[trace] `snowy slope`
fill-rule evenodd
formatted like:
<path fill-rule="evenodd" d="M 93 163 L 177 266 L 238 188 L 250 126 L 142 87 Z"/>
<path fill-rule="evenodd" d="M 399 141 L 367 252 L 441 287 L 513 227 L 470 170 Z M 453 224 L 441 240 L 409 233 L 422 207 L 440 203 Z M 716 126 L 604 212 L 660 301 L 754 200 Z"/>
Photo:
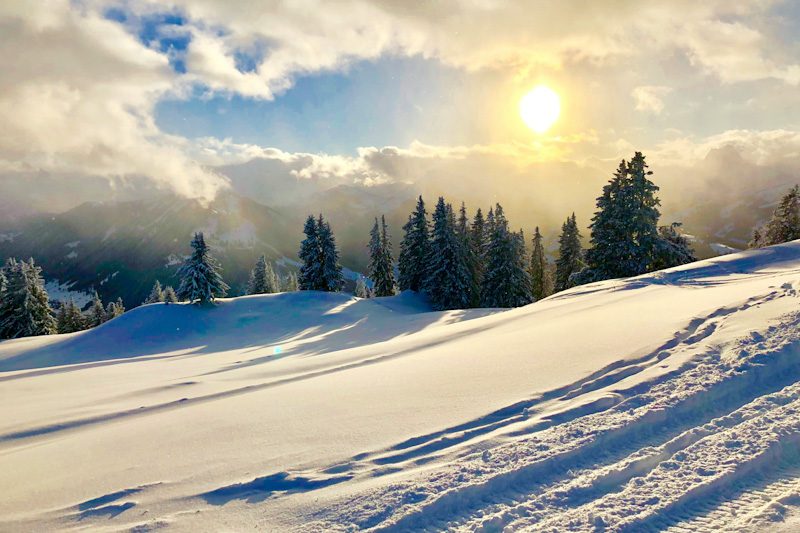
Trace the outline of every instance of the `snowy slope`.
<path fill-rule="evenodd" d="M 0 342 L 0 530 L 71 528 L 208 530 L 440 530 L 679 530 L 761 529 L 780 520 L 787 531 L 800 523 L 800 242 L 731 255 L 641 277 L 583 286 L 521 309 L 430 312 L 411 295 L 362 301 L 342 294 L 298 293 L 229 299 L 212 308 L 157 304 L 139 308 L 94 330 L 77 334 Z"/>

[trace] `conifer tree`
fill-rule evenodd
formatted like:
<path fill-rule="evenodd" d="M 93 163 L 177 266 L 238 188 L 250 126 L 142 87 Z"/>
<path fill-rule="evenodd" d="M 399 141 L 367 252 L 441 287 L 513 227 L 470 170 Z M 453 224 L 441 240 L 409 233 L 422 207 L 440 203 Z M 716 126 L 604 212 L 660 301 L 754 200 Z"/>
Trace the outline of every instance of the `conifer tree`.
<path fill-rule="evenodd" d="M 115 302 L 109 302 L 106 308 L 106 321 L 111 320 L 121 315 L 125 312 L 125 308 L 122 299 L 118 298 Z"/>
<path fill-rule="evenodd" d="M 27 262 L 23 261 L 19 262 L 13 261 L 7 265 L 6 274 L 8 284 L 3 299 L 0 303 L 0 338 L 14 338 L 52 334 L 57 332 L 57 324 L 49 305 L 48 297 L 41 274 L 41 270 L 32 258 Z"/>
<path fill-rule="evenodd" d="M 611 181 L 604 186 L 602 194 L 597 200 L 597 209 L 591 223 L 591 247 L 585 255 L 588 268 L 573 277 L 572 284 L 578 284 L 605 279 L 634 276 L 668 266 L 673 266 L 693 260 L 693 253 L 677 230 L 679 223 L 659 229 L 658 222 L 660 215 L 658 208 L 660 202 L 656 195 L 658 188 L 649 178 L 652 174 L 641 152 L 636 152 L 630 162 L 621 161 Z"/>
<path fill-rule="evenodd" d="M 214 301 L 217 297 L 224 297 L 229 287 L 223 280 L 220 266 L 211 254 L 209 248 L 206 243 L 202 232 L 197 232 L 191 242 L 192 252 L 178 271 L 181 280 L 177 293 L 178 297 L 193 303 L 203 304 Z"/>
<path fill-rule="evenodd" d="M 478 306 L 480 301 L 479 286 L 480 257 L 475 252 L 472 240 L 472 229 L 466 211 L 465 203 L 462 202 L 456 224 L 456 232 L 463 250 L 462 252 L 465 259 L 469 275 L 468 293 L 469 307 L 474 307 Z"/>
<path fill-rule="evenodd" d="M 159 303 L 164 301 L 164 296 L 162 287 L 159 280 L 156 280 L 150 293 L 144 303 L 145 304 Z"/>
<path fill-rule="evenodd" d="M 309 215 L 306 220 L 303 231 L 306 237 L 301 243 L 299 257 L 302 263 L 298 278 L 298 285 L 300 290 L 319 290 L 318 286 L 319 282 L 321 265 L 320 260 L 320 246 L 319 242 L 317 222 L 313 215 Z"/>
<path fill-rule="evenodd" d="M 660 240 L 660 244 L 654 264 L 654 269 L 662 269 L 689 263 L 697 260 L 688 240 L 680 231 L 681 223 L 675 222 L 668 226 L 659 226 L 658 231 Z"/>
<path fill-rule="evenodd" d="M 480 305 L 481 294 L 480 293 L 485 267 L 486 224 L 483 215 L 482 210 L 478 208 L 470 227 L 469 243 L 472 259 L 474 261 L 473 272 L 473 276 L 475 287 L 475 292 L 472 304 L 473 307 Z"/>
<path fill-rule="evenodd" d="M 102 301 L 97 291 L 95 291 L 91 307 L 88 311 L 87 323 L 89 327 L 96 327 L 107 321 L 107 315 Z"/>
<path fill-rule="evenodd" d="M 380 228 L 376 217 L 375 222 L 370 234 L 369 250 L 370 258 L 368 266 L 369 276 L 373 283 L 373 291 L 375 296 L 390 296 L 395 294 L 395 283 L 393 261 L 391 253 L 391 245 L 387 227 L 384 216 L 382 216 Z"/>
<path fill-rule="evenodd" d="M 548 266 L 544 251 L 543 238 L 537 225 L 532 241 L 532 250 L 530 268 L 530 272 L 533 300 L 537 301 L 549 296 L 547 284 Z"/>
<path fill-rule="evenodd" d="M 481 302 L 484 307 L 516 307 L 528 304 L 532 301 L 532 292 L 530 276 L 528 272 L 525 256 L 524 236 L 520 233 L 516 233 L 509 230 L 508 223 L 501 205 L 497 204 L 487 217 L 488 239 L 485 269 L 481 291 Z"/>
<path fill-rule="evenodd" d="M 71 298 L 67 302 L 62 302 L 57 315 L 57 327 L 58 333 L 71 333 L 80 331 L 86 328 L 86 321 L 81 311 Z"/>
<path fill-rule="evenodd" d="M 299 290 L 298 284 L 298 280 L 296 274 L 292 272 L 289 272 L 286 277 L 283 283 L 283 292 L 293 292 Z"/>
<path fill-rule="evenodd" d="M 795 185 L 782 197 L 771 218 L 764 227 L 755 231 L 753 240 L 749 246 L 753 247 L 760 247 L 773 245 L 800 239 L 800 186 Z"/>
<path fill-rule="evenodd" d="M 266 260 L 265 256 L 261 255 L 257 261 L 255 266 L 251 272 L 247 288 L 247 294 L 251 295 L 260 294 L 268 294 L 278 292 L 278 288 L 275 285 L 275 275 L 271 266 Z"/>
<path fill-rule="evenodd" d="M 163 301 L 168 304 L 173 303 L 178 303 L 178 298 L 172 286 L 167 285 L 163 292 Z"/>
<path fill-rule="evenodd" d="M 583 261 L 583 253 L 580 240 L 581 236 L 578 228 L 575 214 L 573 213 L 565 222 L 562 226 L 562 231 L 559 241 L 559 256 L 556 262 L 555 287 L 556 292 L 562 291 L 572 286 L 571 277 L 581 271 L 585 265 Z"/>
<path fill-rule="evenodd" d="M 423 289 L 427 272 L 427 263 L 430 253 L 429 227 L 425 203 L 420 195 L 414 211 L 410 216 L 407 222 L 403 227 L 404 235 L 400 245 L 400 251 L 398 260 L 399 278 L 398 282 L 400 290 L 406 290 L 419 291 Z"/>
<path fill-rule="evenodd" d="M 370 298 L 370 291 L 366 284 L 364 276 L 359 276 L 356 282 L 355 288 L 354 295 L 359 298 Z"/>
<path fill-rule="evenodd" d="M 445 204 L 444 198 L 440 197 L 433 213 L 433 221 L 432 236 L 427 262 L 428 267 L 424 285 L 424 290 L 435 309 L 462 309 L 468 307 L 470 300 L 469 288 L 470 282 L 470 275 L 464 246 L 456 231 L 456 222 L 452 207 Z"/>
<path fill-rule="evenodd" d="M 318 286 L 317 290 L 332 292 L 336 292 L 341 290 L 344 284 L 344 278 L 342 268 L 339 262 L 339 255 L 334 236 L 329 223 L 323 219 L 321 214 L 317 221 L 317 227 L 319 243 L 319 262 L 320 266 L 319 273 Z"/>

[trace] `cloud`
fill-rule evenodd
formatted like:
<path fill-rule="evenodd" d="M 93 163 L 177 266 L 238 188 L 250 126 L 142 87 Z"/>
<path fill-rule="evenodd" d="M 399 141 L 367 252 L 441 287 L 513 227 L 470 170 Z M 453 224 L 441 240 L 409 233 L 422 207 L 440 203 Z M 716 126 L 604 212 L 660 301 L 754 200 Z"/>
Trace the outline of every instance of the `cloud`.
<path fill-rule="evenodd" d="M 50 172 L 112 177 L 145 176 L 157 187 L 172 190 L 186 196 L 209 199 L 225 184 L 225 180 L 187 156 L 182 147 L 182 140 L 162 133 L 153 120 L 154 105 L 161 97 L 176 90 L 176 80 L 165 56 L 144 46 L 118 24 L 103 18 L 93 11 L 76 9 L 71 2 L 56 2 L 30 4 L 4 3 L 0 7 L 0 124 L 0 169 L 5 171 Z"/>
<path fill-rule="evenodd" d="M 661 86 L 640 86 L 633 89 L 631 93 L 635 103 L 636 110 L 655 114 L 659 114 L 663 111 L 664 107 L 663 97 L 672 91 L 671 87 Z"/>
<path fill-rule="evenodd" d="M 446 1 L 431 3 L 353 0 L 256 3 L 248 0 L 173 0 L 165 3 L 146 0 L 56 0 L 45 3 L 0 2 L 0 172 L 30 176 L 45 172 L 62 176 L 146 179 L 156 187 L 207 200 L 228 183 L 213 167 L 259 158 L 286 169 L 292 179 L 373 185 L 391 182 L 450 182 L 456 189 L 483 173 L 488 178 L 502 172 L 519 180 L 549 174 L 557 181 L 567 167 L 577 172 L 616 157 L 615 140 L 601 140 L 596 131 L 521 144 L 510 142 L 456 146 L 413 143 L 407 147 L 364 147 L 355 155 L 296 153 L 208 138 L 192 140 L 164 133 L 155 122 L 155 105 L 166 97 L 190 98 L 196 88 L 270 100 L 290 88 L 298 76 L 345 70 L 356 62 L 393 55 L 429 57 L 468 71 L 507 71 L 523 78 L 587 65 L 613 73 L 637 60 L 681 54 L 696 69 L 727 84 L 770 78 L 794 85 L 800 81 L 800 67 L 765 30 L 771 3 L 619 1 L 576 4 L 552 1 L 532 3 L 501 0 Z M 166 11 L 180 13 L 181 24 L 166 31 L 181 35 L 186 48 L 165 50 L 138 35 L 142 25 L 105 18 L 110 7 L 128 10 L 138 17 Z M 641 84 L 631 92 L 639 111 L 662 113 L 667 87 Z M 696 154 L 707 141 L 678 137 L 656 148 L 661 156 L 685 157 L 686 151 Z M 770 143 L 784 143 L 789 134 L 766 140 L 727 133 L 726 143 L 741 142 L 743 151 L 768 152 Z"/>
<path fill-rule="evenodd" d="M 418 55 L 468 70 L 509 68 L 524 75 L 533 75 L 542 69 L 559 69 L 578 62 L 618 65 L 620 59 L 658 53 L 682 53 L 694 66 L 726 83 L 772 78 L 796 85 L 800 79 L 800 65 L 779 58 L 779 46 L 762 34 L 771 2 L 747 3 L 678 1 L 667 4 L 655 1 L 587 2 L 578 7 L 569 2 L 457 1 L 406 4 L 401 2 L 358 0 L 262 3 L 245 0 L 173 0 L 168 5 L 187 14 L 192 38 L 187 54 L 189 74 L 212 89 L 269 99 L 291 87 L 296 77 L 312 73 L 346 69 L 352 63 L 388 55 Z M 255 68 L 244 71 L 236 66 L 236 54 L 259 49 L 253 56 Z M 154 7 L 152 3 L 140 0 L 138 5 Z"/>

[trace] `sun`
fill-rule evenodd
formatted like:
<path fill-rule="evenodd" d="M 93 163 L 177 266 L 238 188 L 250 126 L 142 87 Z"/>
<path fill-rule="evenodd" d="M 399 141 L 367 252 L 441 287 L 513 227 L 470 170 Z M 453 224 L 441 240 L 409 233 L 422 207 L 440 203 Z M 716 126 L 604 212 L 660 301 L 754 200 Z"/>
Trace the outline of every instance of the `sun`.
<path fill-rule="evenodd" d="M 527 126 L 535 132 L 540 134 L 545 132 L 555 123 L 559 116 L 560 112 L 560 99 L 557 93 L 548 87 L 544 86 L 537 86 L 529 92 L 521 99 L 519 104 L 520 116 Z"/>

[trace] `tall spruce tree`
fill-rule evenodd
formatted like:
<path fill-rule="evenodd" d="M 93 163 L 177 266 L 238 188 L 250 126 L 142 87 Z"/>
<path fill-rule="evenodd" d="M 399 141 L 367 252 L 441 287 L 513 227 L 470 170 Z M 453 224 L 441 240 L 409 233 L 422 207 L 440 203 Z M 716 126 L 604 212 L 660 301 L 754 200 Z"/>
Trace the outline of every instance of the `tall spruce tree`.
<path fill-rule="evenodd" d="M 537 225 L 532 241 L 532 250 L 530 268 L 530 272 L 533 301 L 537 301 L 549 296 L 547 274 L 548 266 L 544 251 L 543 238 Z"/>
<path fill-rule="evenodd" d="M 479 306 L 481 297 L 480 290 L 485 269 L 486 225 L 482 210 L 478 208 L 470 226 L 469 243 L 474 264 L 473 278 L 476 288 L 472 304 L 473 308 Z"/>
<path fill-rule="evenodd" d="M 427 261 L 427 273 L 424 284 L 424 290 L 435 309 L 462 309 L 469 306 L 469 298 L 470 272 L 467 264 L 466 251 L 463 243 L 456 231 L 456 221 L 452 207 L 445 204 L 444 198 L 440 197 L 435 208 L 432 219 L 433 223 L 432 236 Z"/>
<path fill-rule="evenodd" d="M 795 185 L 783 196 L 770 219 L 765 226 L 755 231 L 753 240 L 749 246 L 753 247 L 760 247 L 773 245 L 800 239 L 800 185 Z"/>
<path fill-rule="evenodd" d="M 105 308 L 99 294 L 95 290 L 92 303 L 87 314 L 87 325 L 90 327 L 97 327 L 106 321 L 107 317 Z"/>
<path fill-rule="evenodd" d="M 399 277 L 398 282 L 400 290 L 422 291 L 427 273 L 427 263 L 430 253 L 430 246 L 429 227 L 425 205 L 422 196 L 419 196 L 414 212 L 410 215 L 408 221 L 403 227 L 404 235 L 401 241 L 398 261 Z"/>
<path fill-rule="evenodd" d="M 150 293 L 144 303 L 145 304 L 159 303 L 164 301 L 164 296 L 162 287 L 160 281 L 156 280 Z"/>
<path fill-rule="evenodd" d="M 486 251 L 486 261 L 481 292 L 481 304 L 486 307 L 516 307 L 528 304 L 532 301 L 532 293 L 531 282 L 526 263 L 524 237 L 521 232 L 516 233 L 509 230 L 508 223 L 501 205 L 497 203 L 494 210 L 490 210 L 487 220 L 488 234 L 488 245 Z"/>
<path fill-rule="evenodd" d="M 280 289 L 276 275 L 270 263 L 267 262 L 265 256 L 261 255 L 257 261 L 255 266 L 251 272 L 247 288 L 247 294 L 251 295 L 258 294 L 269 294 L 279 292 Z"/>
<path fill-rule="evenodd" d="M 16 338 L 52 334 L 57 332 L 57 324 L 49 305 L 48 297 L 41 274 L 41 270 L 31 258 L 28 262 L 22 261 L 13 261 L 7 265 L 6 274 L 8 284 L 3 299 L 0 303 L 0 338 Z"/>
<path fill-rule="evenodd" d="M 466 210 L 465 204 L 463 201 L 460 207 L 456 225 L 456 231 L 462 247 L 468 270 L 470 275 L 468 289 L 469 307 L 477 307 L 480 302 L 480 257 L 477 253 L 473 245 L 473 239 L 472 230 Z"/>
<path fill-rule="evenodd" d="M 339 262 L 339 254 L 335 239 L 330 225 L 320 213 L 317 222 L 317 227 L 319 246 L 319 277 L 316 284 L 318 290 L 329 292 L 336 292 L 341 290 L 344 284 L 344 279 L 342 267 Z"/>
<path fill-rule="evenodd" d="M 390 296 L 395 294 L 395 282 L 393 262 L 390 239 L 384 215 L 382 216 L 380 227 L 377 217 L 370 233 L 369 252 L 370 258 L 368 266 L 369 276 L 373 283 L 373 291 L 375 296 Z"/>
<path fill-rule="evenodd" d="M 597 200 L 597 209 L 591 223 L 591 247 L 586 254 L 587 268 L 572 279 L 577 284 L 606 279 L 633 276 L 668 266 L 675 266 L 695 259 L 690 248 L 677 231 L 678 223 L 659 230 L 658 222 L 660 215 L 658 208 L 660 202 L 656 195 L 659 189 L 649 178 L 652 174 L 641 152 L 636 152 L 630 162 L 622 160 L 610 182 L 604 186 L 602 194 Z"/>
<path fill-rule="evenodd" d="M 210 252 L 209 248 L 206 243 L 202 232 L 197 232 L 191 241 L 192 253 L 178 271 L 181 280 L 177 293 L 179 298 L 184 299 L 192 303 L 196 302 L 202 304 L 213 302 L 216 298 L 225 296 L 229 287 L 223 280 L 221 273 L 221 268 Z"/>
<path fill-rule="evenodd" d="M 565 222 L 562 226 L 562 232 L 559 239 L 559 256 L 556 262 L 555 287 L 554 288 L 556 292 L 565 290 L 574 284 L 570 281 L 571 277 L 581 271 L 585 265 L 583 261 L 583 253 L 580 240 L 581 236 L 578 228 L 575 214 L 573 213 Z"/>
<path fill-rule="evenodd" d="M 306 237 L 301 243 L 301 247 L 298 255 L 302 263 L 300 269 L 298 279 L 298 285 L 300 290 L 319 290 L 318 284 L 319 282 L 321 265 L 320 260 L 320 246 L 318 232 L 317 221 L 313 215 L 309 215 L 306 220 L 303 231 Z"/>

